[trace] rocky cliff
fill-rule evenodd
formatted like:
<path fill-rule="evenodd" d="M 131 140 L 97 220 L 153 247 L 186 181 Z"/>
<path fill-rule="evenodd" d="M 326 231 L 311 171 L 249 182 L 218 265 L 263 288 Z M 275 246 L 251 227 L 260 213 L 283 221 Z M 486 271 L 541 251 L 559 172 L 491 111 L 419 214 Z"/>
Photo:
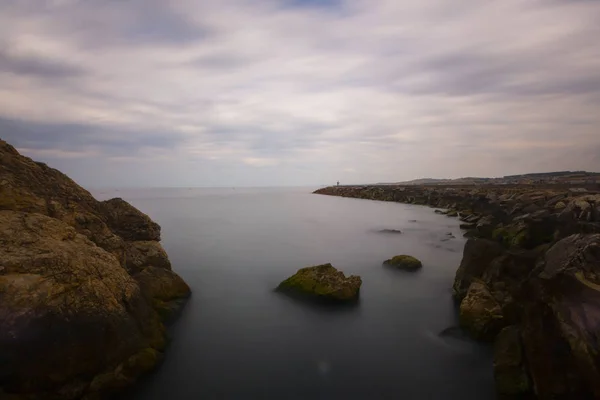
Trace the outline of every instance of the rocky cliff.
<path fill-rule="evenodd" d="M 502 398 L 577 399 L 600 399 L 600 194 L 575 192 L 565 188 L 524 186 L 500 187 L 357 186 L 323 188 L 314 193 L 366 199 L 402 202 L 444 208 L 436 212 L 461 218 L 467 237 L 462 261 L 457 271 L 453 289 L 458 306 L 461 326 L 476 339 L 494 341 L 494 372 L 497 389 Z"/>
<path fill-rule="evenodd" d="M 62 173 L 21 155 L 10 145 L 0 139 L 0 399 L 101 399 L 132 383 L 143 373 L 151 369 L 160 361 L 166 338 L 163 321 L 172 316 L 190 292 L 189 287 L 171 268 L 167 255 L 160 244 L 160 227 L 147 216 L 123 200 L 117 199 L 101 202 Z"/>

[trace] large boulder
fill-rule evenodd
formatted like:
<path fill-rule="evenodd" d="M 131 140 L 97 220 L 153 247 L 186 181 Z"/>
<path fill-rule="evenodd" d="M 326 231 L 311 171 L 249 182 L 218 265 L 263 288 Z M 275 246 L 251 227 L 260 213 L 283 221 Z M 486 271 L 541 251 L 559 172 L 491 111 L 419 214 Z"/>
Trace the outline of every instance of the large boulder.
<path fill-rule="evenodd" d="M 106 218 L 103 213 L 103 207 L 91 194 L 59 171 L 20 155 L 15 149 L 4 141 L 0 140 L 0 210 L 7 210 L 40 213 L 67 223 L 75 228 L 79 233 L 83 234 L 99 246 L 116 256 L 121 263 L 125 261 L 123 239 L 110 229 L 105 222 Z"/>
<path fill-rule="evenodd" d="M 297 273 L 280 283 L 276 290 L 286 293 L 314 299 L 338 302 L 352 302 L 357 300 L 359 296 L 359 292 L 362 281 L 360 277 L 352 275 L 348 277 L 328 263 L 321 265 L 299 269 Z"/>
<path fill-rule="evenodd" d="M 474 279 L 481 278 L 484 273 L 488 268 L 493 260 L 497 257 L 502 254 L 503 250 L 502 246 L 496 242 L 484 239 L 471 238 L 465 244 L 462 261 L 456 273 L 453 288 L 453 292 L 456 299 L 460 301 L 464 298 L 470 285 Z"/>
<path fill-rule="evenodd" d="M 522 320 L 523 340 L 528 369 L 537 394 L 541 398 L 600 398 L 600 357 L 598 351 L 598 340 L 600 333 L 600 234 L 588 235 L 576 234 L 559 241 L 546 252 L 544 262 L 540 265 L 523 292 L 521 300 L 524 305 Z"/>
<path fill-rule="evenodd" d="M 135 241 L 126 243 L 126 267 L 130 274 L 134 274 L 140 272 L 146 267 L 151 266 L 164 269 L 171 270 L 171 264 L 165 251 L 158 241 Z"/>
<path fill-rule="evenodd" d="M 145 300 L 136 282 L 113 256 L 61 221 L 40 214 L 9 211 L 0 211 L 0 314 L 2 325 L 0 332 L 0 383 L 7 392 L 32 392 L 50 390 L 59 391 L 73 380 L 85 376 L 93 376 L 107 369 L 115 368 L 119 363 L 145 348 L 163 349 L 164 343 L 164 329 L 156 314 Z"/>
<path fill-rule="evenodd" d="M 171 268 L 167 255 L 159 243 L 160 227 L 148 217 L 121 199 L 100 202 L 61 172 L 22 156 L 11 146 L 0 140 L 0 356 L 0 398 L 59 399 L 97 398 L 134 382 L 138 375 L 151 369 L 160 359 L 165 343 L 165 329 L 159 317 L 173 314 L 189 294 L 189 288 Z"/>
<path fill-rule="evenodd" d="M 146 215 L 119 197 L 101 202 L 103 213 L 106 217 L 108 226 L 118 235 L 127 241 L 160 241 L 160 226 L 153 221 Z"/>
<path fill-rule="evenodd" d="M 184 280 L 172 271 L 168 269 L 151 266 L 147 266 L 142 271 L 132 276 L 137 281 L 142 292 L 154 308 L 164 320 L 168 320 L 177 313 L 185 300 L 190 294 L 190 289 Z"/>
<path fill-rule="evenodd" d="M 422 262 L 416 258 L 412 256 L 408 255 L 397 255 L 383 262 L 383 265 L 390 266 L 399 269 L 410 271 L 415 271 L 422 268 Z"/>
<path fill-rule="evenodd" d="M 481 340 L 492 340 L 499 331 L 506 325 L 500 304 L 498 302 L 490 292 L 486 285 L 481 282 L 472 282 L 467 293 L 460 305 L 459 320 L 461 327 L 467 331 L 473 338 Z"/>

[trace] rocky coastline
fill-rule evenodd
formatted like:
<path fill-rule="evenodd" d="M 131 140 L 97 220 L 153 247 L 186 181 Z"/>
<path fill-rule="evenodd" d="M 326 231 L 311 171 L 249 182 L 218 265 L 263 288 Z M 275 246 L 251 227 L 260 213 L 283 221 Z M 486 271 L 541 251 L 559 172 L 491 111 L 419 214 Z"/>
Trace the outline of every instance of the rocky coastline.
<path fill-rule="evenodd" d="M 143 213 L 120 198 L 99 202 L 87 191 L 59 171 L 21 155 L 9 144 L 0 139 L 0 398 L 14 400 L 103 399 L 134 383 L 138 377 L 154 368 L 161 360 L 167 341 L 164 322 L 174 316 L 190 294 L 190 288 L 172 269 L 167 254 L 160 244 L 160 226 Z"/>
<path fill-rule="evenodd" d="M 318 194 L 423 205 L 437 208 L 436 212 L 461 219 L 467 240 L 453 286 L 453 295 L 457 302 L 461 327 L 475 339 L 494 342 L 494 376 L 499 397 L 507 399 L 592 399 L 600 397 L 600 192 L 591 190 L 583 191 L 560 187 L 526 185 L 461 187 L 380 185 L 376 186 L 335 186 L 316 190 Z"/>

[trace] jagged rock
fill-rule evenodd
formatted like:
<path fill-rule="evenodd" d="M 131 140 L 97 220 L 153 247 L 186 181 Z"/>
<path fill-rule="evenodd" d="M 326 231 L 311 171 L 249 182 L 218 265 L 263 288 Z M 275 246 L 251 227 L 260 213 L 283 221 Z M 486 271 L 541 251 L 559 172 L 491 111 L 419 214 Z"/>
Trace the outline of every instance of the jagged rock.
<path fill-rule="evenodd" d="M 160 241 L 160 226 L 154 222 L 145 214 L 138 210 L 127 202 L 120 198 L 116 198 L 102 202 L 104 213 L 107 218 L 107 224 L 115 233 L 127 241 Z"/>
<path fill-rule="evenodd" d="M 143 348 L 163 349 L 164 343 L 164 329 L 156 314 L 144 299 L 138 286 L 113 256 L 61 221 L 36 213 L 6 211 L 0 211 L 0 317 L 3 325 L 0 334 L 0 353 L 3 360 L 0 378 L 6 392 L 35 392 L 43 388 L 59 388 L 80 376 L 93 375 L 123 360 Z"/>
<path fill-rule="evenodd" d="M 481 282 L 472 282 L 469 288 L 467 294 L 460 304 L 459 320 L 461 325 L 472 337 L 482 340 L 492 340 L 495 336 L 505 324 L 501 307 L 496 300 L 490 293 L 487 287 Z"/>
<path fill-rule="evenodd" d="M 483 217 L 477 222 L 476 228 L 478 233 L 479 234 L 483 237 L 488 237 L 492 232 L 494 228 L 495 224 L 495 220 L 493 216 L 492 215 L 488 215 Z"/>
<path fill-rule="evenodd" d="M 462 223 L 464 224 L 460 224 L 459 228 L 461 229 L 468 230 L 477 228 L 475 223 Z"/>
<path fill-rule="evenodd" d="M 276 290 L 294 295 L 298 295 L 314 299 L 341 302 L 352 302 L 358 299 L 360 287 L 362 283 L 361 277 L 353 275 L 346 277 L 343 272 L 339 271 L 329 263 L 317 266 L 303 268 L 297 271 L 297 273 L 280 283 Z"/>
<path fill-rule="evenodd" d="M 172 271 L 168 269 L 151 266 L 148 266 L 140 272 L 132 276 L 137 281 L 142 292 L 162 318 L 167 320 L 177 313 L 183 302 L 190 295 L 190 288 L 179 276 Z"/>
<path fill-rule="evenodd" d="M 484 239 L 469 239 L 465 244 L 462 261 L 456 273 L 453 288 L 454 295 L 457 300 L 462 300 L 466 294 L 469 287 L 474 279 L 480 279 L 484 273 L 494 259 L 502 254 L 503 250 L 502 246 L 495 242 Z"/>
<path fill-rule="evenodd" d="M 513 325 L 505 328 L 496 336 L 494 343 L 494 363 L 493 361 L 495 383 L 497 392 L 503 395 L 517 396 L 529 393 L 531 389 L 529 379 L 524 364 L 522 344 L 520 336 L 520 331 L 518 327 Z"/>
<path fill-rule="evenodd" d="M 34 400 L 57 399 L 101 398 L 111 392 L 131 383 L 142 373 L 157 363 L 165 344 L 165 329 L 158 314 L 189 295 L 189 288 L 172 270 L 167 255 L 157 241 L 160 237 L 160 227 L 125 201 L 118 199 L 101 203 L 61 172 L 22 156 L 11 146 L 0 140 L 0 322 L 0 397 Z"/>
<path fill-rule="evenodd" d="M 130 274 L 134 274 L 140 272 L 147 266 L 151 266 L 164 269 L 171 270 L 171 264 L 165 251 L 162 247 L 159 242 L 153 241 L 135 241 L 135 242 L 126 242 L 126 267 Z"/>
<path fill-rule="evenodd" d="M 408 255 L 397 255 L 383 262 L 383 264 L 389 266 L 404 270 L 413 271 L 417 270 L 422 268 L 422 262 L 416 258 L 412 256 Z"/>
<path fill-rule="evenodd" d="M 527 289 L 523 291 L 525 311 L 522 321 L 524 346 L 529 373 L 540 398 L 598 398 L 600 394 L 600 361 L 597 349 L 597 340 L 600 323 L 600 245 L 600 235 L 585 235 L 580 234 L 570 236 L 558 242 L 545 253 L 545 262 L 539 266 L 537 275 L 528 281 Z M 551 353 L 545 354 L 541 353 L 541 348 L 554 349 Z"/>

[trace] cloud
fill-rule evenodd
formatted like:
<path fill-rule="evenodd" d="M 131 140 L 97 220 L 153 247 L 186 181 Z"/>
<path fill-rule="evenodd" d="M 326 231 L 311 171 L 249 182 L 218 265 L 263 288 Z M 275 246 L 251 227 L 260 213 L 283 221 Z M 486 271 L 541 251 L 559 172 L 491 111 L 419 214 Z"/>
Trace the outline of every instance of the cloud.
<path fill-rule="evenodd" d="M 83 76 L 84 70 L 76 66 L 64 63 L 58 60 L 46 59 L 24 55 L 12 54 L 5 50 L 0 49 L 0 71 L 13 74 L 34 76 L 46 79 L 56 79 Z"/>
<path fill-rule="evenodd" d="M 573 169 L 600 170 L 598 152 L 600 117 L 596 109 L 600 96 L 600 24 L 600 3 L 594 1 L 509 0 L 487 3 L 471 0 L 455 3 L 436 0 L 398 2 L 393 0 L 315 1 L 310 0 L 142 1 L 25 0 L 0 4 L 0 136 L 29 154 L 60 167 L 83 183 L 177 185 L 257 185 L 395 181 L 422 177 L 495 176 L 522 172 Z M 101 173 L 101 166 L 115 163 L 124 173 Z M 146 180 L 150 170 L 156 179 Z"/>

